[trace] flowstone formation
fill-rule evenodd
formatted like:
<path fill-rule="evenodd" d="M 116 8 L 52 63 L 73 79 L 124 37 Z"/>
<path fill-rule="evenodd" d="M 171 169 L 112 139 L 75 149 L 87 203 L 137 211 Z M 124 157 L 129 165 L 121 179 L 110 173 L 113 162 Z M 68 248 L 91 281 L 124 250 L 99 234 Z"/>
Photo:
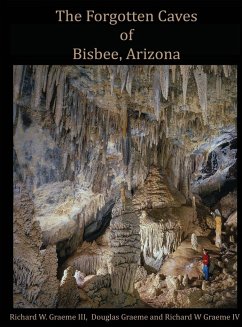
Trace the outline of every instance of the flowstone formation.
<path fill-rule="evenodd" d="M 237 111 L 237 67 L 226 65 L 148 65 L 71 66 L 47 65 L 18 65 L 13 67 L 13 179 L 14 183 L 13 258 L 14 282 L 13 297 L 14 307 L 32 308 L 57 307 L 61 308 L 134 307 L 235 307 L 237 291 L 237 135 L 236 127 Z M 204 246 L 211 252 L 211 279 L 208 284 L 202 281 L 201 257 Z M 216 229 L 214 217 L 217 209 L 221 214 L 221 242 L 216 247 Z"/>
<path fill-rule="evenodd" d="M 57 258 L 55 245 L 49 245 L 45 248 L 41 249 L 42 245 L 42 237 L 39 222 L 33 219 L 34 206 L 28 194 L 25 189 L 24 185 L 20 184 L 17 187 L 22 190 L 19 193 L 15 192 L 13 231 L 13 244 L 14 248 L 13 255 L 13 289 L 14 293 L 13 297 L 14 307 L 19 308 L 25 307 L 32 308 L 42 307 L 47 308 L 52 308 L 56 307 L 58 297 L 59 283 L 56 275 L 57 267 Z"/>

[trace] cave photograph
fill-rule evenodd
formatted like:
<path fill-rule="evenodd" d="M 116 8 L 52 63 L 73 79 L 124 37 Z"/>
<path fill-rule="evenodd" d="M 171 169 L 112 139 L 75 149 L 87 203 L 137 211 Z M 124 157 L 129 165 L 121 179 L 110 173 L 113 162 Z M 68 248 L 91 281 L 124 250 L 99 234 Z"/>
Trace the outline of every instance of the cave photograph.
<path fill-rule="evenodd" d="M 181 308 L 237 308 L 237 65 L 14 65 L 13 70 L 13 303 L 14 308 Z"/>

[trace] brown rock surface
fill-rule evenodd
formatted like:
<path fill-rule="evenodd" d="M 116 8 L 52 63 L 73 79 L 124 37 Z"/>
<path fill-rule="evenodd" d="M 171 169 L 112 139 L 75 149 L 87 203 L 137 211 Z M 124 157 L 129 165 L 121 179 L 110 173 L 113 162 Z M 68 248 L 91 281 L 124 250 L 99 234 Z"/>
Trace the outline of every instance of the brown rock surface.
<path fill-rule="evenodd" d="M 48 245 L 47 248 L 40 250 L 42 243 L 41 235 L 41 230 L 38 222 L 33 220 L 34 207 L 28 193 L 22 184 L 21 186 L 20 184 L 21 192 L 14 195 L 14 222 L 13 237 L 14 241 L 13 248 L 13 268 L 14 274 L 13 278 L 14 288 L 14 292 L 13 299 L 14 307 L 19 308 L 25 307 L 28 308 L 35 308 L 39 307 L 44 308 L 51 308 L 55 307 L 58 299 L 58 290 L 59 284 L 57 278 L 57 259 L 55 246 Z"/>
<path fill-rule="evenodd" d="M 230 192 L 220 200 L 220 207 L 222 215 L 226 220 L 237 208 L 237 192 Z"/>

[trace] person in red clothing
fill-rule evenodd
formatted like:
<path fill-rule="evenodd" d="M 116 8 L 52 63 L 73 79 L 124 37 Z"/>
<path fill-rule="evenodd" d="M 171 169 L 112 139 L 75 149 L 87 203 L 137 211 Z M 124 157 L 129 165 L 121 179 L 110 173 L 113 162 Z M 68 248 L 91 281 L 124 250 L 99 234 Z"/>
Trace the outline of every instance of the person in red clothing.
<path fill-rule="evenodd" d="M 209 272 L 210 258 L 206 249 L 203 249 L 203 254 L 202 259 L 203 267 L 202 271 L 203 270 L 205 280 L 208 281 L 209 279 Z"/>

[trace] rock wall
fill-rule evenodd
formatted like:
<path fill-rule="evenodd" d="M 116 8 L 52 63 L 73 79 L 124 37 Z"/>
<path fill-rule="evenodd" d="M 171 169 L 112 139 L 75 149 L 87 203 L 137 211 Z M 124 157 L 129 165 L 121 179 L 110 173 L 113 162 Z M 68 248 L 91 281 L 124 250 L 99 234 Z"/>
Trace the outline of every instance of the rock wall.
<path fill-rule="evenodd" d="M 58 293 L 59 283 L 57 279 L 57 258 L 55 245 L 49 245 L 45 248 L 41 249 L 42 243 L 42 236 L 40 227 L 38 221 L 33 220 L 34 206 L 24 185 L 18 184 L 17 188 L 14 194 L 14 209 L 13 232 L 13 287 L 14 291 L 13 298 L 13 303 L 15 308 L 19 308 L 23 307 L 28 308 L 51 308 L 55 307 L 58 299 Z"/>
<path fill-rule="evenodd" d="M 112 254 L 109 246 L 101 244 L 98 245 L 94 240 L 92 243 L 87 242 L 83 242 L 81 246 L 79 246 L 75 252 L 65 261 L 63 265 L 62 270 L 68 268 L 66 267 L 71 266 L 76 270 L 80 271 L 86 275 L 96 275 L 101 268 L 108 270 L 110 259 Z"/>

